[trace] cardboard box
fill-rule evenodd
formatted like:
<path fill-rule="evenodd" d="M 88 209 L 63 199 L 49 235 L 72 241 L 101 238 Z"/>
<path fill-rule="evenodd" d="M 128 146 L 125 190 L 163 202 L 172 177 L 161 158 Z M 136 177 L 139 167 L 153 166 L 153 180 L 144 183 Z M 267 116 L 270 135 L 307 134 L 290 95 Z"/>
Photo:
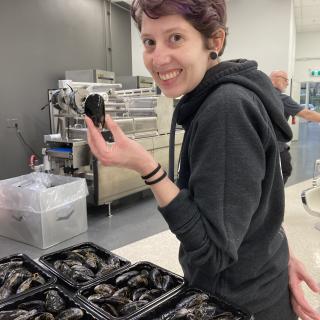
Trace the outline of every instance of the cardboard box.
<path fill-rule="evenodd" d="M 50 247 L 86 231 L 87 231 L 87 216 L 86 197 L 88 193 L 87 187 L 85 179 L 66 176 L 59 176 L 43 173 L 32 173 L 27 175 L 0 181 L 0 235 L 43 249 Z"/>

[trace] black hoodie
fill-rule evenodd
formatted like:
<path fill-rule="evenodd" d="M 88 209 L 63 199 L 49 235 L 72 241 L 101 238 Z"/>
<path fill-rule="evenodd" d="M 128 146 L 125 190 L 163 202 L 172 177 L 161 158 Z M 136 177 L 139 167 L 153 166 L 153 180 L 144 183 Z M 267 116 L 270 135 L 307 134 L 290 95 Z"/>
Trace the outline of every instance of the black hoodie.
<path fill-rule="evenodd" d="M 293 135 L 283 115 L 283 107 L 280 99 L 276 94 L 268 77 L 257 69 L 257 65 L 255 61 L 238 60 L 223 62 L 208 70 L 203 80 L 194 90 L 183 97 L 178 104 L 174 113 L 171 137 L 171 163 L 174 143 L 172 139 L 176 121 L 184 127 L 185 134 L 181 152 L 180 170 L 177 183 L 181 191 L 174 200 L 165 207 L 159 209 L 168 223 L 171 230 L 181 242 L 179 257 L 186 279 L 191 285 L 222 296 L 238 304 L 246 307 L 253 313 L 264 310 L 279 300 L 288 286 L 288 247 L 286 237 L 281 227 L 284 213 L 284 188 L 280 168 L 277 141 L 289 141 Z"/>

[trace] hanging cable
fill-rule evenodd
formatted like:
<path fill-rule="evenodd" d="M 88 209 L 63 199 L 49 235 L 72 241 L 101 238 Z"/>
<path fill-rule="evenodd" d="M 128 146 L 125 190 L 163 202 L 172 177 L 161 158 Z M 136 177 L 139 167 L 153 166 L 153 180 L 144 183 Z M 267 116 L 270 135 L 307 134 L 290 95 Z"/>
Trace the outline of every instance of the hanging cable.
<path fill-rule="evenodd" d="M 39 159 L 41 158 L 34 150 L 26 141 L 21 133 L 22 132 L 18 129 L 18 125 L 16 123 L 15 125 L 16 133 L 19 139 L 32 153 L 33 154 Z"/>

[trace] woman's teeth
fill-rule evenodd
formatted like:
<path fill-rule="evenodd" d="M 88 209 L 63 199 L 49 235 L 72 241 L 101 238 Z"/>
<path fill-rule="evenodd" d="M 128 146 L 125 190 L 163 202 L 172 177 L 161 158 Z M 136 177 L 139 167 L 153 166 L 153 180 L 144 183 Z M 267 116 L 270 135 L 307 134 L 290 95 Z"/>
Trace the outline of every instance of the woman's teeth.
<path fill-rule="evenodd" d="M 172 79 L 176 77 L 180 74 L 181 71 L 179 70 L 175 70 L 177 71 L 173 71 L 166 73 L 160 74 L 159 72 L 159 78 L 162 80 L 167 80 Z"/>

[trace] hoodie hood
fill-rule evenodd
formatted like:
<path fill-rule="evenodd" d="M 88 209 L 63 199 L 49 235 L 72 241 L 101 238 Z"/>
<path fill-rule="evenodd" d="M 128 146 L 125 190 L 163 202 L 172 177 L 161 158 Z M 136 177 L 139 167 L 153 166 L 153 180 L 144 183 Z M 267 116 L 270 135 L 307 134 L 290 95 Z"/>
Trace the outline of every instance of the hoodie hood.
<path fill-rule="evenodd" d="M 292 131 L 284 116 L 284 108 L 281 100 L 274 89 L 270 80 L 267 75 L 257 69 L 257 62 L 243 59 L 239 59 L 222 62 L 208 70 L 199 85 L 193 90 L 182 97 L 176 107 L 173 115 L 170 135 L 169 170 L 169 177 L 172 178 L 173 172 L 172 168 L 174 141 L 176 123 L 187 129 L 192 120 L 206 98 L 217 87 L 223 84 L 232 83 L 240 85 L 255 93 L 259 98 L 263 104 L 272 123 L 278 141 L 287 142 L 292 139 Z"/>
<path fill-rule="evenodd" d="M 292 139 L 292 132 L 284 116 L 284 108 L 282 103 L 275 91 L 269 78 L 262 72 L 257 69 L 257 62 L 240 59 L 222 62 L 208 70 L 200 84 L 192 91 L 184 96 L 178 105 L 177 123 L 184 126 L 188 124 L 202 103 L 211 92 L 219 85 L 227 83 L 232 83 L 240 85 L 254 92 L 259 97 L 263 104 L 273 125 L 278 141 L 287 142 Z"/>

